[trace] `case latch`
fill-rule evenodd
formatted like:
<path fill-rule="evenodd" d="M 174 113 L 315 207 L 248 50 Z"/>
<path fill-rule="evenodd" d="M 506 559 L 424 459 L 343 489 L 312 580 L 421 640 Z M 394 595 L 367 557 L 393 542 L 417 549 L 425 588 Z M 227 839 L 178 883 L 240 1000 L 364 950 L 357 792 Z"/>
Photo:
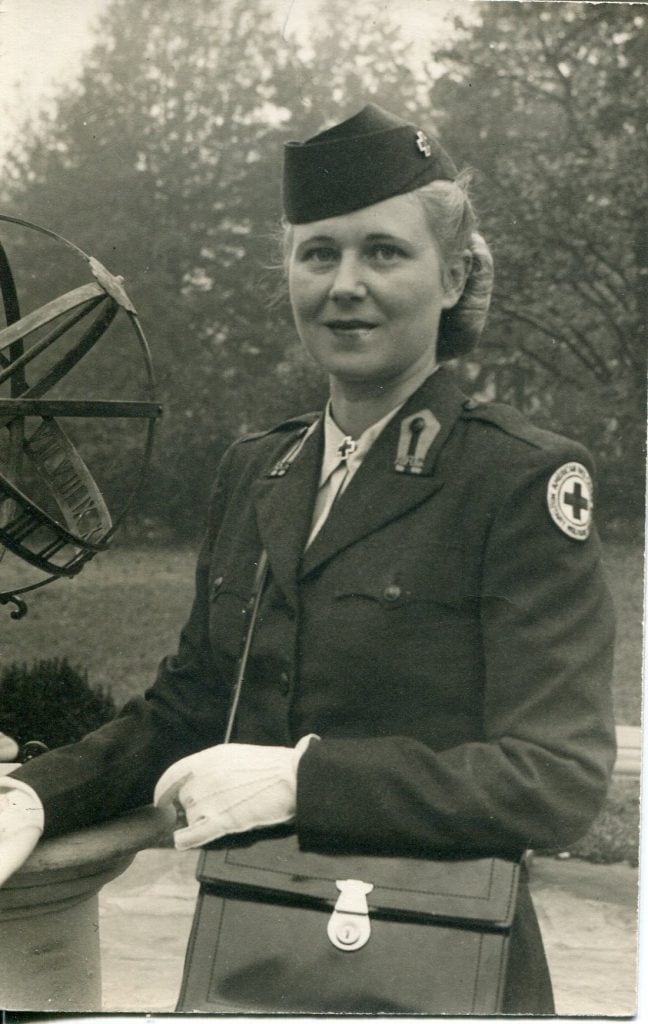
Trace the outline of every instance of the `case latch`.
<path fill-rule="evenodd" d="M 333 945 L 344 951 L 354 951 L 364 946 L 370 937 L 371 929 L 369 917 L 369 910 L 366 897 L 374 888 L 373 884 L 354 879 L 336 880 L 336 886 L 340 893 L 327 927 L 327 934 Z"/>

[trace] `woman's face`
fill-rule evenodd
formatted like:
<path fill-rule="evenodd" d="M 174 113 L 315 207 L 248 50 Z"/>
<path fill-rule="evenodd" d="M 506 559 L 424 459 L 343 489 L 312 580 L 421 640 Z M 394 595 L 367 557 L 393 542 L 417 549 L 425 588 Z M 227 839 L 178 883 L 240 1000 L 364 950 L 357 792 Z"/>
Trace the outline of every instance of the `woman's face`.
<path fill-rule="evenodd" d="M 420 203 L 410 194 L 397 196 L 349 214 L 294 227 L 289 265 L 289 287 L 294 319 L 303 344 L 318 364 L 337 380 L 386 386 L 429 375 L 436 362 L 436 342 L 441 311 L 456 304 L 464 284 L 463 268 L 444 268 Z"/>

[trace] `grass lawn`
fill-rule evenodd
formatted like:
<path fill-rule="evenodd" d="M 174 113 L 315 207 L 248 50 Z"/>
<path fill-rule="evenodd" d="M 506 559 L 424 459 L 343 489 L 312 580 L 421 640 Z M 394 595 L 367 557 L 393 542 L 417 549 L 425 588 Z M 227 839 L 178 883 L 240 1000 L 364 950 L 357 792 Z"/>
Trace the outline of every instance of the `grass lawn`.
<path fill-rule="evenodd" d="M 14 661 L 29 662 L 38 658 L 66 657 L 72 665 L 87 670 L 90 684 L 109 687 L 117 705 L 151 685 L 160 657 L 175 650 L 179 630 L 188 614 L 193 591 L 193 575 L 196 551 L 190 549 L 182 550 L 122 549 L 116 546 L 113 550 L 98 556 L 86 566 L 76 579 L 58 581 L 27 597 L 29 609 L 27 616 L 19 621 L 11 620 L 8 607 L 0 608 L 0 668 Z M 2 590 L 6 589 L 7 579 L 2 575 Z"/>

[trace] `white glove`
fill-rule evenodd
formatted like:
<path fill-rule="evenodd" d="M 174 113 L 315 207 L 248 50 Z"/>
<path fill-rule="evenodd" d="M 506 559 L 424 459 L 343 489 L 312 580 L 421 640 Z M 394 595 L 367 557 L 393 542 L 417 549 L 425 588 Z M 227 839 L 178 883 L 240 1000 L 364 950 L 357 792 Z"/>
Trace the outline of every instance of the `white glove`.
<path fill-rule="evenodd" d="M 19 750 L 18 744 L 10 737 L 0 731 L 0 762 L 12 762 L 16 760 Z"/>
<path fill-rule="evenodd" d="M 242 744 L 223 744 L 208 748 L 177 761 L 164 772 L 155 787 L 154 802 L 156 806 L 164 806 L 177 801 L 185 811 L 187 826 L 174 832 L 174 842 L 178 851 L 196 847 L 226 835 L 289 822 L 294 818 L 296 811 L 297 765 L 313 735 L 302 738 L 295 748 Z"/>
<path fill-rule="evenodd" d="M 44 815 L 42 803 L 33 789 L 21 781 L 7 777 L 0 778 L 0 886 L 27 860 L 43 832 L 44 822 Z"/>

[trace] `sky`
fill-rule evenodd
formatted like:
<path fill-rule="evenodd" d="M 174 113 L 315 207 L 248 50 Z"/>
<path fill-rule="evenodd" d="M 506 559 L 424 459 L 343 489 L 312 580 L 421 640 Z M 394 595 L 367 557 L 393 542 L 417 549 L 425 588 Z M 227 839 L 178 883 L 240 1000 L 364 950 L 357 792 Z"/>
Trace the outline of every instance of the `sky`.
<path fill-rule="evenodd" d="M 92 46 L 92 33 L 98 17 L 108 6 L 109 0 L 0 0 L 0 158 L 8 150 L 24 116 L 35 116 L 61 85 L 71 82 L 79 73 L 84 52 Z M 392 10 L 412 40 L 418 42 L 437 34 L 443 25 L 444 18 L 470 5 L 470 0 L 376 0 L 376 10 Z M 274 0 L 277 11 L 278 30 L 283 32 L 302 31 L 322 0 Z M 161 3 L 183 2 L 183 0 L 157 0 Z"/>
<path fill-rule="evenodd" d="M 6 142 L 19 108 L 28 113 L 36 112 L 40 104 L 52 91 L 56 82 L 69 81 L 79 70 L 83 51 L 91 41 L 90 28 L 98 13 L 106 6 L 106 0 L 0 0 L 0 113 L 4 129 L 0 136 L 0 147 Z M 19 100 L 14 90 L 19 87 Z"/>

